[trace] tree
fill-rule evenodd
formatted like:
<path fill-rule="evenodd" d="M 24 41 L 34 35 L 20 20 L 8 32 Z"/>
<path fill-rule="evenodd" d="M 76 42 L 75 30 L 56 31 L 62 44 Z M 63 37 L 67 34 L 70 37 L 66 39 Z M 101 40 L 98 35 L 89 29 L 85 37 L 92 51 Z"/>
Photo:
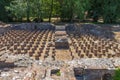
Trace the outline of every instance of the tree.
<path fill-rule="evenodd" d="M 83 20 L 84 19 L 86 18 L 83 16 L 85 16 L 85 12 L 87 12 L 90 8 L 90 4 L 91 6 L 90 1 L 91 0 L 76 0 L 75 4 L 76 8 L 75 6 L 74 11 L 78 18 Z"/>
<path fill-rule="evenodd" d="M 112 23 L 116 22 L 116 21 L 119 16 L 120 9 L 119 11 L 120 3 L 119 5 L 120 1 L 120 0 L 104 0 L 103 13 L 103 19 L 105 23 Z"/>
<path fill-rule="evenodd" d="M 5 8 L 5 6 L 9 6 L 11 1 L 13 0 L 0 0 L 0 20 L 5 21 L 9 21 L 9 15 L 7 15 L 8 13 Z"/>
<path fill-rule="evenodd" d="M 51 18 L 53 9 L 53 0 L 51 0 L 50 12 L 49 17 L 49 22 L 51 22 Z"/>
<path fill-rule="evenodd" d="M 93 21 L 96 22 L 98 21 L 99 17 L 102 17 L 105 24 L 106 23 L 115 23 L 120 16 L 118 13 L 120 12 L 120 8 L 119 10 L 120 4 L 119 5 L 120 1 L 120 0 L 90 0 L 90 4 L 91 6 L 89 12 L 93 13 L 92 14 Z"/>
<path fill-rule="evenodd" d="M 103 11 L 103 0 L 90 0 L 90 11 L 89 9 L 90 14 L 92 17 L 94 22 L 97 22 L 100 16 L 101 18 Z"/>
<path fill-rule="evenodd" d="M 27 17 L 27 22 L 31 21 L 30 20 L 29 17 L 30 19 L 30 4 L 29 0 L 26 0 L 27 8 L 26 7 Z"/>
<path fill-rule="evenodd" d="M 65 0 L 62 2 L 60 2 L 62 7 L 61 8 L 61 19 L 63 20 L 74 21 L 72 20 L 76 17 L 79 19 L 84 19 L 85 12 L 88 11 L 89 7 L 90 3 L 89 5 L 89 0 Z"/>
<path fill-rule="evenodd" d="M 56 17 L 56 16 L 61 18 L 61 20 L 66 21 L 71 21 L 71 22 L 75 19 L 83 20 L 87 18 L 86 17 L 87 13 L 90 17 L 91 19 L 92 17 L 94 21 L 97 22 L 99 18 L 103 18 L 104 22 L 107 23 L 111 23 L 115 22 L 119 19 L 120 15 L 118 14 L 120 11 L 119 6 L 120 8 L 120 0 L 1 0 L 0 3 L 1 15 L 7 15 L 5 18 L 5 16 L 0 16 L 0 20 L 1 19 L 7 18 L 7 16 L 9 16 L 13 18 L 16 18 L 16 20 L 23 20 L 21 19 L 26 18 L 28 22 L 30 20 L 28 19 L 35 18 L 40 19 L 45 18 L 49 19 L 49 22 L 51 22 L 51 17 Z M 7 6 L 6 9 L 7 9 L 7 13 L 4 7 Z M 7 14 L 8 11 L 10 13 L 8 14 Z M 8 1 L 10 2 L 7 2 Z"/>
<path fill-rule="evenodd" d="M 31 10 L 32 16 L 33 17 L 37 17 L 39 21 L 40 17 L 41 19 L 42 11 L 42 2 L 44 1 L 40 0 L 34 0 L 34 2 L 33 0 L 31 4 L 32 12 Z"/>
<path fill-rule="evenodd" d="M 74 0 L 69 0 L 71 1 L 67 0 L 62 1 L 64 2 L 60 2 L 62 3 L 61 6 L 61 18 L 64 22 L 64 20 L 72 21 L 73 14 Z"/>
<path fill-rule="evenodd" d="M 15 18 L 17 19 L 15 20 L 22 21 L 22 18 L 26 16 L 27 16 L 27 19 L 29 19 L 29 12 L 27 2 L 24 0 L 15 0 L 11 2 L 10 6 L 8 6 L 6 7 L 7 11 L 10 11 L 10 15 L 14 17 Z"/>

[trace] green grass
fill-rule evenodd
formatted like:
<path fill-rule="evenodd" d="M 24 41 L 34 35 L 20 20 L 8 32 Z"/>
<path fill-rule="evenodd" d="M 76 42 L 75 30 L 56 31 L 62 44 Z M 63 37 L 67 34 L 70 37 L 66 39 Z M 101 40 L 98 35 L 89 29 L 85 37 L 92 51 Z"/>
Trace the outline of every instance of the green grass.
<path fill-rule="evenodd" d="M 61 74 L 59 70 L 56 74 L 58 76 L 62 75 Z"/>

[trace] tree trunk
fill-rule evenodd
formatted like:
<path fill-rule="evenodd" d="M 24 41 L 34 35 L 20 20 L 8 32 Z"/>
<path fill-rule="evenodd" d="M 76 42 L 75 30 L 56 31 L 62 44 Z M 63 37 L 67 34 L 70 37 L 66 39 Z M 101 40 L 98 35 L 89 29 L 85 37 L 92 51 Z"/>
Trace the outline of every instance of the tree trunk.
<path fill-rule="evenodd" d="M 29 1 L 27 0 L 27 22 L 31 21 L 29 20 L 30 14 L 30 10 Z"/>
<path fill-rule="evenodd" d="M 49 18 L 49 22 L 51 22 L 52 13 L 53 9 L 53 0 L 51 2 L 51 6 Z"/>
<path fill-rule="evenodd" d="M 70 3 L 71 7 L 70 10 L 71 14 L 70 17 L 70 21 L 73 22 L 73 10 L 74 4 L 72 0 L 70 0 L 71 2 Z"/>
<path fill-rule="evenodd" d="M 38 3 L 37 3 L 37 11 L 39 11 L 37 12 L 38 23 L 40 21 L 40 17 L 41 17 L 41 4 L 40 3 L 39 0 L 37 0 Z M 41 1 L 41 0 L 40 1 Z"/>
<path fill-rule="evenodd" d="M 96 17 L 93 17 L 93 22 L 98 22 L 98 16 L 94 16 Z"/>

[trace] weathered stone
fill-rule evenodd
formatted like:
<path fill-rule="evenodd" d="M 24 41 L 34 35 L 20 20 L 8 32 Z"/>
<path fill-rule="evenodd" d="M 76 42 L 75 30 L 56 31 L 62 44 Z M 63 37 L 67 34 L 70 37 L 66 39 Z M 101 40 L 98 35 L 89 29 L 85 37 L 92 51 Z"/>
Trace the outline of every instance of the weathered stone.
<path fill-rule="evenodd" d="M 55 48 L 58 49 L 69 49 L 69 45 L 68 40 L 67 38 L 58 38 L 57 40 L 56 38 L 55 44 Z"/>

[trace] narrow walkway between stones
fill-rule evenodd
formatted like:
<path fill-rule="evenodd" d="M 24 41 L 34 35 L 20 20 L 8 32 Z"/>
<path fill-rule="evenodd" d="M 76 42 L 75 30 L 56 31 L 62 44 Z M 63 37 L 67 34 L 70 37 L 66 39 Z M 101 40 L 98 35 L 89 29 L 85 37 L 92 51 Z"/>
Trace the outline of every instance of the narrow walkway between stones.
<path fill-rule="evenodd" d="M 68 40 L 69 40 L 66 33 L 65 26 L 66 25 L 56 25 L 55 38 L 55 42 L 56 54 L 56 58 L 54 59 L 59 60 L 71 60 L 72 58 L 72 57 L 69 51 L 69 44 Z"/>

